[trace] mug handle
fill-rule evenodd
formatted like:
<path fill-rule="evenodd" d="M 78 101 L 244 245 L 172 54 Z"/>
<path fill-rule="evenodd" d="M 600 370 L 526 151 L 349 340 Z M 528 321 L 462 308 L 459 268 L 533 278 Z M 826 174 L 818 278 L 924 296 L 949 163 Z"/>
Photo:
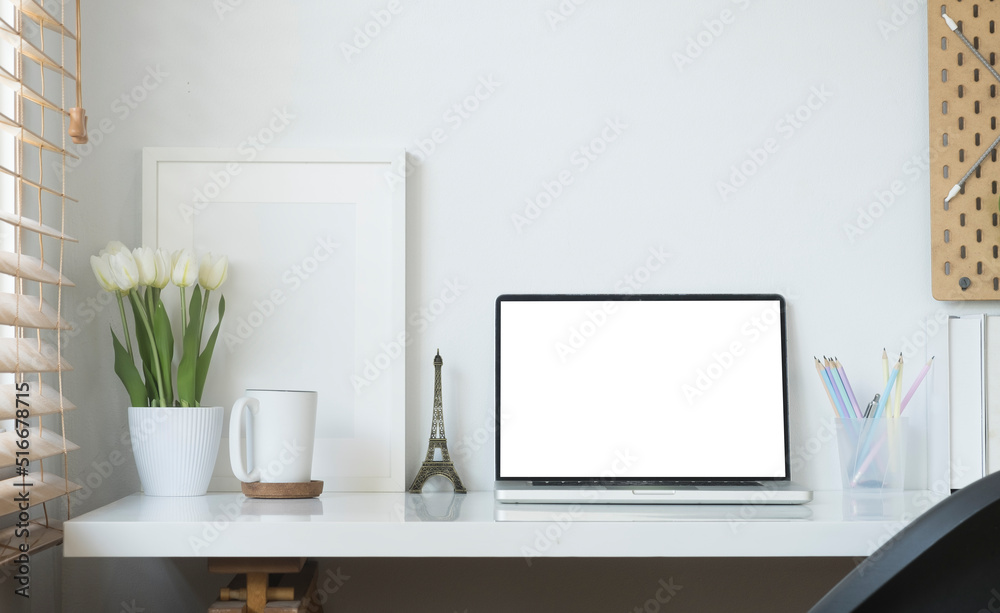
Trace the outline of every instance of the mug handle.
<path fill-rule="evenodd" d="M 259 400 L 251 397 L 244 397 L 237 400 L 232 409 L 230 417 L 230 432 L 229 443 L 231 467 L 236 477 L 243 482 L 260 482 L 260 470 L 256 467 L 248 473 L 243 464 L 241 453 L 242 430 L 241 425 L 245 411 L 249 407 L 251 412 L 259 411 Z M 247 424 L 247 429 L 250 430 L 250 420 L 248 415 Z M 249 447 L 250 441 L 250 435 L 248 431 L 247 439 Z M 250 451 L 247 455 L 250 460 Z"/>

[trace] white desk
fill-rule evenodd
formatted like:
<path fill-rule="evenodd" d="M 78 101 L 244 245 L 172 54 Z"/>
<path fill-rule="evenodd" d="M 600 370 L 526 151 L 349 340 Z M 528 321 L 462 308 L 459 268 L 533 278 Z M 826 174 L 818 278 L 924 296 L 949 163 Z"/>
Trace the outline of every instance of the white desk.
<path fill-rule="evenodd" d="M 473 492 L 455 497 L 451 494 L 331 493 L 312 500 L 251 500 L 238 493 L 214 493 L 194 498 L 157 498 L 135 494 L 66 522 L 63 554 L 68 557 L 705 557 L 864 557 L 941 498 L 928 491 L 849 497 L 838 491 L 819 491 L 811 504 L 792 507 L 706 506 L 571 507 L 562 505 L 501 505 L 494 502 L 492 492 Z M 510 515 L 520 520 L 503 520 Z"/>

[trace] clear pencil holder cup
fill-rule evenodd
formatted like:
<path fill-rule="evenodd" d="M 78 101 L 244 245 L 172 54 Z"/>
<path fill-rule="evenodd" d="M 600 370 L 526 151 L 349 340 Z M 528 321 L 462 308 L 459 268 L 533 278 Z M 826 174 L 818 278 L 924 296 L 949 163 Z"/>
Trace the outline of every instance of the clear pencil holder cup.
<path fill-rule="evenodd" d="M 844 490 L 902 490 L 905 476 L 906 450 L 906 419 L 902 417 L 881 417 L 862 419 L 835 418 L 836 425 L 842 483 Z"/>

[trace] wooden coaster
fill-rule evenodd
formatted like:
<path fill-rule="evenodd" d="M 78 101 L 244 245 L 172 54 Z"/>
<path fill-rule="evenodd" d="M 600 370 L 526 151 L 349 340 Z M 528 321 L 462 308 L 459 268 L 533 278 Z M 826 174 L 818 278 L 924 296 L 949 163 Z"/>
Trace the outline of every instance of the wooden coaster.
<path fill-rule="evenodd" d="M 323 492 L 324 482 L 320 480 L 313 480 L 305 483 L 279 483 L 241 482 L 241 488 L 244 495 L 250 498 L 275 499 L 290 499 L 313 498 L 318 496 Z"/>

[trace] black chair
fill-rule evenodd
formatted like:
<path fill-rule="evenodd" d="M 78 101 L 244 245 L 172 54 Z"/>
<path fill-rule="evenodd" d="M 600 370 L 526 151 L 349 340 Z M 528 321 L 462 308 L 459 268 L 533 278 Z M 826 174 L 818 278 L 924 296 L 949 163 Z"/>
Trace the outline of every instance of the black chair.
<path fill-rule="evenodd" d="M 963 488 L 941 501 L 914 520 L 854 569 L 811 609 L 811 613 L 914 612 L 930 611 L 939 612 L 1000 613 L 1000 473 L 994 473 Z"/>

